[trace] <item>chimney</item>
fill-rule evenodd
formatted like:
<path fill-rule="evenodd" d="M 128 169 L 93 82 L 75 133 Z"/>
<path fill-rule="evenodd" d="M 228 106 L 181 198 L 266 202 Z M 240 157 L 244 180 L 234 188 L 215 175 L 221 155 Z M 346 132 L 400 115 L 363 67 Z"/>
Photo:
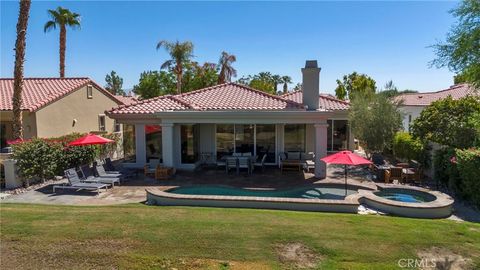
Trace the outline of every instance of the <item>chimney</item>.
<path fill-rule="evenodd" d="M 307 110 L 317 110 L 319 107 L 319 76 L 321 68 L 319 68 L 316 60 L 307 60 L 304 68 L 302 68 L 302 77 L 303 99 L 303 103 L 307 108 Z"/>

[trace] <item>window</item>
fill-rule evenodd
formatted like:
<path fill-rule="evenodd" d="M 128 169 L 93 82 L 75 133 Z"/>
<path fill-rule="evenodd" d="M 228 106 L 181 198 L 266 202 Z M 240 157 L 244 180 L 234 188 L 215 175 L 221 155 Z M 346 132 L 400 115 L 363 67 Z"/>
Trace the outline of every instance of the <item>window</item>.
<path fill-rule="evenodd" d="M 284 148 L 286 152 L 305 152 L 305 143 L 306 125 L 304 124 L 286 124 L 284 130 Z"/>
<path fill-rule="evenodd" d="M 114 121 L 114 132 L 120 132 L 121 130 L 121 124 L 117 122 L 119 121 L 115 120 Z"/>
<path fill-rule="evenodd" d="M 245 153 L 250 152 L 253 156 L 254 154 L 254 125 L 251 125 L 235 124 L 235 152 L 238 153 Z"/>
<path fill-rule="evenodd" d="M 87 85 L 87 97 L 88 99 L 92 99 L 93 97 L 93 86 L 91 85 Z"/>
<path fill-rule="evenodd" d="M 276 151 L 275 147 L 276 143 L 276 137 L 275 133 L 276 133 L 275 125 L 271 124 L 256 124 L 256 154 L 260 162 L 262 157 L 266 154 L 267 155 L 266 159 L 266 163 L 275 163 L 276 159 Z"/>
<path fill-rule="evenodd" d="M 198 146 L 199 148 L 198 141 L 198 125 L 181 125 L 180 132 L 181 130 L 181 162 L 184 164 L 190 164 L 195 163 L 198 159 Z"/>
<path fill-rule="evenodd" d="M 348 121 L 346 120 L 327 120 L 328 125 L 327 132 L 327 151 L 333 152 L 338 151 L 345 150 L 349 148 L 349 138 L 350 134 L 349 130 Z"/>
<path fill-rule="evenodd" d="M 97 130 L 101 131 L 105 131 L 105 115 L 99 115 L 98 118 L 99 129 Z"/>
<path fill-rule="evenodd" d="M 145 131 L 146 153 L 146 159 L 148 163 L 151 159 L 159 159 L 161 163 L 162 161 L 163 163 L 162 154 L 162 129 L 160 125 L 145 125 Z"/>
<path fill-rule="evenodd" d="M 232 154 L 234 151 L 234 125 L 232 124 L 218 124 L 216 127 L 216 145 L 217 159 L 221 159 L 223 156 L 227 156 Z"/>

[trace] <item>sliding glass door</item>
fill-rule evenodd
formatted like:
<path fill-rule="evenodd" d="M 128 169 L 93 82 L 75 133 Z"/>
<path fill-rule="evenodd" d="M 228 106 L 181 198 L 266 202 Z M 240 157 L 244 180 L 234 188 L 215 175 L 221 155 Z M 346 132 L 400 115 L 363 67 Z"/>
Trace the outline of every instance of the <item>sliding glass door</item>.
<path fill-rule="evenodd" d="M 271 124 L 260 124 L 256 126 L 256 154 L 260 160 L 265 154 L 267 155 L 265 163 L 276 163 L 276 132 L 275 125 Z"/>
<path fill-rule="evenodd" d="M 250 153 L 254 156 L 258 156 L 259 161 L 266 153 L 266 163 L 276 163 L 276 130 L 274 124 L 218 124 L 216 127 L 216 152 L 217 158 L 219 161 L 222 157 L 231 155 L 234 153 Z"/>
<path fill-rule="evenodd" d="M 192 164 L 198 161 L 199 153 L 198 148 L 199 150 L 199 132 L 198 125 L 181 125 L 181 164 Z"/>
<path fill-rule="evenodd" d="M 244 125 L 240 124 L 240 125 L 235 124 L 235 152 L 238 153 L 251 153 L 252 157 L 255 153 L 254 152 L 254 131 L 255 125 Z"/>
<path fill-rule="evenodd" d="M 328 146 L 326 151 L 334 152 L 349 149 L 349 139 L 350 135 L 349 128 L 347 120 L 328 120 L 327 139 Z"/>

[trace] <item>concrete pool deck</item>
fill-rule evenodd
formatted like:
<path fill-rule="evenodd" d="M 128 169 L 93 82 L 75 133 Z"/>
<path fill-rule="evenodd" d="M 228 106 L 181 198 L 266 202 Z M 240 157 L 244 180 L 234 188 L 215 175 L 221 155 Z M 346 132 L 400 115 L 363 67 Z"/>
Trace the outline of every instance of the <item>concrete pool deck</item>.
<path fill-rule="evenodd" d="M 53 185 L 49 185 L 17 195 L 2 196 L 1 203 L 25 203 L 71 205 L 112 205 L 130 203 L 140 203 L 145 201 L 147 196 L 146 189 L 152 189 L 164 190 L 176 186 L 199 184 L 218 185 L 218 184 L 251 188 L 282 188 L 295 187 L 317 183 L 331 183 L 344 184 L 343 167 L 329 166 L 326 179 L 320 180 L 313 178 L 313 174 L 291 171 L 281 173 L 277 168 L 269 168 L 264 172 L 255 171 L 250 177 L 244 174 L 236 175 L 232 173 L 228 175 L 223 171 L 207 170 L 192 172 L 179 172 L 173 179 L 159 181 L 149 177 L 144 177 L 141 173 L 136 177 L 127 180 L 121 185 L 100 194 L 85 191 L 75 192 L 70 190 L 60 191 L 54 195 L 52 191 Z M 459 202 L 455 202 L 454 206 L 455 212 L 449 219 L 460 221 L 466 220 L 480 223 L 480 212 Z M 349 169 L 348 184 L 363 186 L 368 189 L 376 189 L 377 184 L 369 180 L 366 171 L 361 169 L 361 167 Z M 67 180 L 61 180 L 57 184 Z"/>

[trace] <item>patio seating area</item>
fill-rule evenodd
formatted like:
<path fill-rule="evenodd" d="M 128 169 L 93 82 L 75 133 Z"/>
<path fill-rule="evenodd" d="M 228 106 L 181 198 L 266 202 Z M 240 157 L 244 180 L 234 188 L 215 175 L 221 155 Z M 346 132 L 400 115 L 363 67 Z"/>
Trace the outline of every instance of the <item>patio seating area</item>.
<path fill-rule="evenodd" d="M 371 169 L 376 181 L 384 183 L 391 183 L 398 182 L 404 184 L 422 184 L 426 181 L 423 171 L 423 169 L 419 162 L 412 160 L 408 162 L 391 162 L 387 161 L 384 157 L 378 154 L 374 154 L 372 157 L 372 162 Z"/>

